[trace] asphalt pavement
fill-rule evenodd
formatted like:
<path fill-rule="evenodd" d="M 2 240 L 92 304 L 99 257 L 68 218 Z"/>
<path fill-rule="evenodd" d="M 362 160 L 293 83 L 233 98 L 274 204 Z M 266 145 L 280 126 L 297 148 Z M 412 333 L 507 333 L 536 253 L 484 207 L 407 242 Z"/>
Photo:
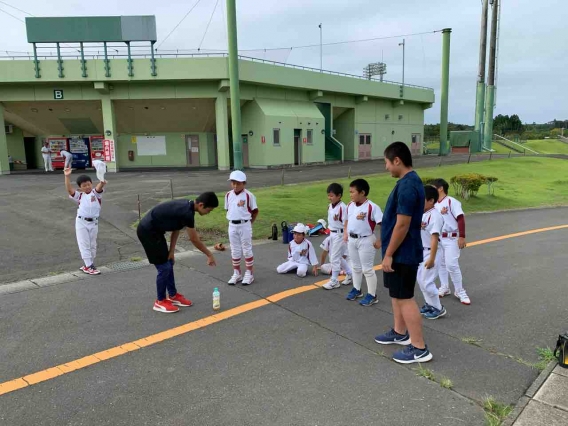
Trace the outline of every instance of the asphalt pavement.
<path fill-rule="evenodd" d="M 175 271 L 179 291 L 194 301 L 195 305 L 171 316 L 153 312 L 155 269 L 150 266 L 93 277 L 77 277 L 75 281 L 0 295 L 0 384 L 65 363 L 125 344 L 191 323 L 184 334 L 172 333 L 167 339 L 0 396 L 0 424 L 11 425 L 327 425 L 366 424 L 389 425 L 425 424 L 442 425 L 484 425 L 483 399 L 490 395 L 504 404 L 516 404 L 540 373 L 531 365 L 537 361 L 537 347 L 552 346 L 568 315 L 568 305 L 565 292 L 566 242 L 568 227 L 478 244 L 463 251 L 461 261 L 465 285 L 473 305 L 464 307 L 454 296 L 442 299 L 449 315 L 438 320 L 424 322 L 425 338 L 435 358 L 424 366 L 434 375 L 436 382 L 420 376 L 415 365 L 402 366 L 389 359 L 396 348 L 377 345 L 372 338 L 392 326 L 391 306 L 379 272 L 379 303 L 367 309 L 344 299 L 348 286 L 329 292 L 309 284 L 322 281 L 322 277 L 275 274 L 275 267 L 285 260 L 285 246 L 279 241 L 255 246 L 256 282 L 249 287 L 225 285 L 231 271 L 229 252 L 217 253 L 217 268 L 206 267 L 204 256 L 185 253 L 178 255 Z M 559 208 L 468 216 L 468 241 L 475 241 L 532 230 L 568 224 L 568 208 Z M 212 321 L 211 292 L 219 286 L 224 318 Z M 439 386 L 443 377 L 452 380 L 451 390 Z"/>

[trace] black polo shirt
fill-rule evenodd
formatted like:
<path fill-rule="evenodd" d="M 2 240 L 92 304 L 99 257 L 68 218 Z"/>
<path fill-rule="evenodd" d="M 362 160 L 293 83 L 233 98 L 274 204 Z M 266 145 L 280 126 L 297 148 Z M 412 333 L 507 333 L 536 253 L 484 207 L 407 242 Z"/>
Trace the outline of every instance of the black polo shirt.
<path fill-rule="evenodd" d="M 155 207 L 141 220 L 140 225 L 149 230 L 162 233 L 176 231 L 183 229 L 184 227 L 195 228 L 194 219 L 195 212 L 194 209 L 194 201 L 182 200 L 174 200 L 162 203 Z"/>

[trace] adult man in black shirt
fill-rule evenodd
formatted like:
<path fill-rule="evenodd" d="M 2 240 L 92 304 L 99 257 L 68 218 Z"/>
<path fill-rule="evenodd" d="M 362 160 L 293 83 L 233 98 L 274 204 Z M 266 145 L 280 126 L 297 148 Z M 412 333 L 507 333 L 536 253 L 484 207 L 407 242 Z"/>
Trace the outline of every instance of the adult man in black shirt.
<path fill-rule="evenodd" d="M 185 227 L 189 238 L 195 247 L 207 256 L 207 264 L 214 267 L 216 263 L 212 254 L 202 242 L 195 228 L 194 218 L 195 212 L 204 215 L 208 214 L 220 204 L 214 192 L 204 192 L 195 201 L 183 200 L 175 200 L 163 203 L 153 208 L 141 221 L 137 229 L 137 235 L 143 246 L 150 263 L 154 265 L 158 271 L 156 283 L 157 287 L 157 299 L 154 304 L 153 310 L 165 313 L 173 313 L 179 310 L 178 306 L 191 306 L 192 302 L 179 293 L 176 290 L 173 268 L 175 261 L 175 247 L 181 230 Z M 170 246 L 169 250 L 165 236 L 165 232 L 171 232 Z M 166 289 L 169 295 L 166 299 Z"/>

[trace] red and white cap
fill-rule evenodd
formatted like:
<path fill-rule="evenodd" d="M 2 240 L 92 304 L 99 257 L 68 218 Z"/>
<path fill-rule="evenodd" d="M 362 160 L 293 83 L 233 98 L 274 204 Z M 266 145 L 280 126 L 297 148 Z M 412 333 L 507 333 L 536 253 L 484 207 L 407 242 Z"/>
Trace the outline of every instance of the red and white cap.
<path fill-rule="evenodd" d="M 308 229 L 304 224 L 300 223 L 297 223 L 293 229 L 293 233 L 299 233 L 306 234 Z"/>
<path fill-rule="evenodd" d="M 236 171 L 231 172 L 230 176 L 228 180 L 229 181 L 245 182 L 247 181 L 246 174 L 243 172 L 239 170 L 234 170 Z"/>

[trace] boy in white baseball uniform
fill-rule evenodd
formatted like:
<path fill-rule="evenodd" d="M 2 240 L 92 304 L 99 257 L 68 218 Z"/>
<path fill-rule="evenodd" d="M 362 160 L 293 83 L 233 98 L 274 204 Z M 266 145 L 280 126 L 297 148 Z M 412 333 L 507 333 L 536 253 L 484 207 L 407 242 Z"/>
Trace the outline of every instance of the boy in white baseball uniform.
<path fill-rule="evenodd" d="M 460 250 L 466 247 L 465 232 L 465 216 L 460 202 L 452 197 L 448 196 L 449 184 L 443 179 L 436 179 L 431 184 L 437 188 L 439 195 L 439 199 L 436 205 L 436 209 L 441 213 L 444 220 L 441 237 L 441 260 L 439 270 L 440 281 L 441 285 L 439 289 L 439 298 L 451 294 L 449 283 L 448 274 L 450 276 L 455 288 L 454 295 L 459 298 L 462 304 L 470 305 L 471 301 L 463 287 L 462 280 L 462 276 L 459 264 Z"/>
<path fill-rule="evenodd" d="M 340 255 L 341 255 L 340 262 L 340 274 L 345 274 L 346 276 L 345 280 L 340 284 L 347 285 L 352 284 L 352 273 L 350 265 L 350 261 L 348 255 L 348 251 L 347 244 L 343 241 L 343 237 L 342 235 L 341 244 L 342 249 Z M 328 255 L 330 253 L 332 244 L 335 243 L 332 240 L 332 236 L 330 235 L 324 240 L 320 246 L 322 250 L 320 257 L 320 270 L 323 274 L 328 275 L 332 275 L 332 263 L 325 263 Z M 327 289 L 325 284 L 322 288 Z"/>
<path fill-rule="evenodd" d="M 344 247 L 346 244 L 343 240 L 343 232 L 344 224 L 347 219 L 346 206 L 341 200 L 343 193 L 343 187 L 337 183 L 332 183 L 327 187 L 327 192 L 330 203 L 328 207 L 328 227 L 330 234 L 329 238 L 331 242 L 329 251 L 331 267 L 331 280 L 322 286 L 325 290 L 332 290 L 341 286 L 338 278 L 341 268 L 341 262 L 344 251 Z"/>
<path fill-rule="evenodd" d="M 49 142 L 45 142 L 43 147 L 41 149 L 43 159 L 46 173 L 47 172 L 52 171 L 54 171 L 52 164 L 51 153 L 52 152 L 49 146 Z"/>
<path fill-rule="evenodd" d="M 348 249 L 351 262 L 353 281 L 353 288 L 347 296 L 346 300 L 354 300 L 364 296 L 361 290 L 363 274 L 366 278 L 368 291 L 363 300 L 359 302 L 361 306 L 371 306 L 379 302 L 376 294 L 377 284 L 377 277 L 373 268 L 376 250 L 380 246 L 374 234 L 376 225 L 380 225 L 382 221 L 382 211 L 377 205 L 367 199 L 370 189 L 368 182 L 363 179 L 357 179 L 350 183 L 351 202 L 347 207 L 347 219 L 344 225 L 344 241 L 348 242 Z"/>
<path fill-rule="evenodd" d="M 312 243 L 305 238 L 306 230 L 306 226 L 300 223 L 293 228 L 294 239 L 289 243 L 288 254 L 288 260 L 277 267 L 277 273 L 284 274 L 293 270 L 297 270 L 296 274 L 300 277 L 306 277 L 308 266 L 312 265 L 312 272 L 314 276 L 318 276 L 318 263 L 316 254 Z"/>
<path fill-rule="evenodd" d="M 60 151 L 60 156 L 64 157 L 64 169 L 71 168 L 72 165 L 73 155 L 67 150 L 64 149 Z"/>
<path fill-rule="evenodd" d="M 230 243 L 233 269 L 233 274 L 227 284 L 234 285 L 241 280 L 243 285 L 251 285 L 254 281 L 253 270 L 254 259 L 252 248 L 252 226 L 259 212 L 256 202 L 255 196 L 249 191 L 245 189 L 246 181 L 246 173 L 237 170 L 230 174 L 229 180 L 233 189 L 226 194 L 224 207 L 227 212 L 226 218 L 229 222 L 229 227 L 228 231 Z M 242 276 L 241 267 L 241 260 L 244 255 L 246 270 L 244 277 Z"/>
<path fill-rule="evenodd" d="M 424 187 L 425 195 L 425 204 L 421 227 L 421 236 L 423 248 L 423 261 L 419 266 L 417 274 L 417 280 L 424 297 L 426 304 L 420 309 L 420 313 L 427 319 L 437 319 L 447 314 L 446 310 L 441 304 L 435 281 L 437 277 L 440 258 L 438 249 L 440 236 L 444 222 L 442 216 L 435 207 L 439 196 L 437 189 L 429 184 Z"/>
<path fill-rule="evenodd" d="M 76 235 L 79 248 L 84 265 L 79 269 L 88 275 L 96 275 L 100 274 L 94 264 L 97 249 L 98 221 L 101 209 L 101 197 L 107 181 L 100 181 L 93 190 L 91 178 L 86 175 L 82 175 L 77 178 L 77 185 L 80 189 L 76 191 L 70 183 L 71 168 L 64 169 L 65 179 L 65 186 L 69 194 L 69 198 L 75 201 L 78 206 L 76 221 Z"/>

